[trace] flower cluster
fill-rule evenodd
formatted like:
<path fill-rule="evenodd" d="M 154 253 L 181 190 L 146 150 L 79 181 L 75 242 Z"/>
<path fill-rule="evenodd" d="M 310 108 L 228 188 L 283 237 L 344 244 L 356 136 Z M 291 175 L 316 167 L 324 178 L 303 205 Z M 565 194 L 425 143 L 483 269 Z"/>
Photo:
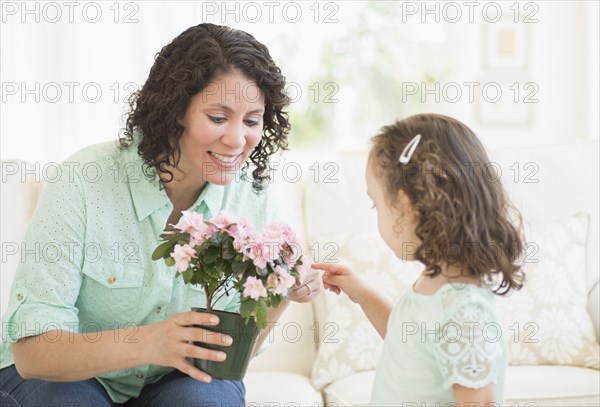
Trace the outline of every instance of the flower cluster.
<path fill-rule="evenodd" d="M 168 266 L 175 266 L 177 273 L 189 284 L 199 284 L 203 287 L 206 297 L 207 310 L 212 310 L 214 305 L 222 295 L 229 295 L 232 289 L 240 292 L 240 313 L 247 321 L 254 315 L 258 327 L 265 328 L 266 322 L 267 308 L 277 307 L 281 301 L 286 299 L 289 291 L 297 279 L 302 280 L 310 266 L 309 262 L 302 258 L 295 232 L 289 225 L 282 223 L 268 224 L 257 236 L 251 222 L 227 212 L 220 212 L 216 218 L 206 221 L 201 214 L 190 211 L 183 211 L 179 222 L 166 228 L 162 237 L 164 241 L 155 250 L 152 256 L 153 260 L 163 259 Z"/>

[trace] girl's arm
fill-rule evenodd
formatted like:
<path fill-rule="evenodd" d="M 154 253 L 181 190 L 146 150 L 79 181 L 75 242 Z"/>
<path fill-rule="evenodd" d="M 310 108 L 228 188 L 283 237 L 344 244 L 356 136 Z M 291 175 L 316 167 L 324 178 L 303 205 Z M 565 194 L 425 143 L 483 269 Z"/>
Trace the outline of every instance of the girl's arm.
<path fill-rule="evenodd" d="M 453 386 L 453 393 L 458 407 L 477 406 L 485 407 L 483 406 L 495 406 L 496 399 L 495 384 L 491 383 L 485 387 L 474 389 L 455 384 Z"/>
<path fill-rule="evenodd" d="M 323 277 L 324 287 L 338 294 L 342 291 L 354 302 L 359 304 L 369 320 L 376 329 L 383 339 L 387 331 L 387 324 L 392 308 L 392 303 L 384 296 L 377 291 L 370 287 L 357 275 L 348 268 L 340 265 L 327 263 L 315 263 L 311 267 L 325 271 Z"/>
<path fill-rule="evenodd" d="M 15 365 L 19 374 L 25 379 L 38 379 L 55 382 L 71 382 L 85 380 L 109 372 L 149 364 L 173 367 L 200 381 L 211 382 L 211 377 L 194 366 L 187 358 L 195 358 L 218 361 L 224 360 L 218 356 L 223 352 L 206 349 L 187 342 L 195 341 L 228 346 L 231 338 L 190 325 L 214 325 L 214 316 L 204 313 L 184 312 L 173 315 L 167 319 L 153 324 L 112 331 L 95 332 L 93 341 L 89 340 L 90 334 L 80 334 L 67 331 L 49 331 L 41 335 L 26 337 L 12 344 Z"/>

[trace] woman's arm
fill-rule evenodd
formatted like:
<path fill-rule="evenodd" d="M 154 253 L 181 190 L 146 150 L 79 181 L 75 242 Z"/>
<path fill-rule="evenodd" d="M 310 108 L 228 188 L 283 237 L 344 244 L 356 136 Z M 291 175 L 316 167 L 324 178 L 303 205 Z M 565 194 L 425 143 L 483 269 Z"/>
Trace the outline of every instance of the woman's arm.
<path fill-rule="evenodd" d="M 44 334 L 23 338 L 12 345 L 15 363 L 18 372 L 25 379 L 38 379 L 57 382 L 69 382 L 85 380 L 109 372 L 149 364 L 173 367 L 200 381 L 210 382 L 211 377 L 194 366 L 187 358 L 194 358 L 221 361 L 224 353 L 199 347 L 188 341 L 196 341 L 225 346 L 231 345 L 231 338 L 190 325 L 214 325 L 214 315 L 194 312 L 182 312 L 174 315 L 163 321 L 148 325 L 98 333 L 98 337 L 91 342 L 86 335 L 65 331 L 49 331 Z M 45 338 L 52 338 L 51 342 Z"/>
<path fill-rule="evenodd" d="M 92 342 L 87 339 L 88 335 L 79 334 L 63 330 L 55 331 L 49 331 L 41 335 L 25 337 L 12 345 L 13 354 L 16 368 L 21 377 L 27 380 L 36 379 L 59 382 L 68 382 L 85 380 L 110 371 L 130 368 L 142 364 L 142 352 L 139 337 L 141 328 L 133 327 L 132 328 L 110 331 L 98 332 L 99 339 Z M 53 338 L 51 342 L 45 338 Z M 124 342 L 127 337 L 129 342 Z"/>
<path fill-rule="evenodd" d="M 317 269 L 324 270 L 323 280 L 325 287 L 338 294 L 342 291 L 354 302 L 359 304 L 369 320 L 383 339 L 387 332 L 387 324 L 393 305 L 388 299 L 377 291 L 367 285 L 359 276 L 354 273 L 347 267 L 335 264 L 323 263 L 316 263 L 312 266 Z"/>

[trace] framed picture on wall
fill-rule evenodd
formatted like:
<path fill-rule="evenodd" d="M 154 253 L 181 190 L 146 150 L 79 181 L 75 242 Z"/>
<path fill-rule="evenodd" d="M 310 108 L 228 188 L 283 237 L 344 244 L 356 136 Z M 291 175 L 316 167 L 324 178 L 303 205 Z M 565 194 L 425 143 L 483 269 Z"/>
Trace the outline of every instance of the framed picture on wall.
<path fill-rule="evenodd" d="M 483 23 L 483 44 L 482 51 L 484 68 L 491 70 L 525 70 L 528 68 L 529 50 L 529 29 L 528 25 L 521 22 L 515 23 L 512 19 L 504 18 L 495 23 L 487 22 Z"/>

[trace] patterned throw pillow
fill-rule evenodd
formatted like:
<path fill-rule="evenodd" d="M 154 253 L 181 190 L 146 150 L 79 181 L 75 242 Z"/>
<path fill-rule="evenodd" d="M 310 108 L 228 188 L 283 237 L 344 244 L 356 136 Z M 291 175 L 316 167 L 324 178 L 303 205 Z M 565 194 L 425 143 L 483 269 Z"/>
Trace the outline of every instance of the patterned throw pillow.
<path fill-rule="evenodd" d="M 526 233 L 527 249 L 524 257 L 526 281 L 523 288 L 505 297 L 497 297 L 497 308 L 509 346 L 509 363 L 515 365 L 571 365 L 599 369 L 599 347 L 595 337 L 592 322 L 586 310 L 587 297 L 586 282 L 586 243 L 589 218 L 587 214 L 581 213 Z"/>
<path fill-rule="evenodd" d="M 585 250 L 588 216 L 583 213 L 546 226 L 525 235 L 529 245 L 524 272 L 527 276 L 525 287 L 505 298 L 497 297 L 498 312 L 509 346 L 511 364 L 560 364 L 598 368 L 598 348 L 590 318 L 586 311 L 587 293 L 585 289 Z M 320 323 L 326 334 L 322 336 L 312 372 L 313 385 L 320 389 L 335 381 L 359 372 L 375 369 L 381 352 L 383 341 L 367 319 L 359 305 L 353 303 L 344 295 L 337 296 L 327 291 L 323 296 L 325 318 Z M 313 240 L 321 246 L 335 241 L 335 252 L 329 250 L 330 258 L 351 267 L 369 283 L 395 302 L 410 288 L 423 269 L 423 265 L 417 262 L 405 262 L 398 260 L 377 233 L 334 236 Z"/>
<path fill-rule="evenodd" d="M 320 343 L 316 361 L 313 366 L 312 377 L 314 386 L 319 389 L 339 379 L 361 371 L 374 370 L 378 361 L 383 343 L 382 339 L 363 313 L 360 306 L 352 302 L 343 294 L 337 296 L 327 290 L 323 296 L 327 316 L 320 323 L 324 331 Z M 336 236 L 314 240 L 322 248 L 325 244 L 334 242 L 335 246 L 330 246 L 328 261 L 337 260 L 342 264 L 350 266 L 370 285 L 376 287 L 393 302 L 397 301 L 404 292 L 410 288 L 423 269 L 423 264 L 416 262 L 404 262 L 396 258 L 377 233 L 373 232 L 349 236 Z"/>

